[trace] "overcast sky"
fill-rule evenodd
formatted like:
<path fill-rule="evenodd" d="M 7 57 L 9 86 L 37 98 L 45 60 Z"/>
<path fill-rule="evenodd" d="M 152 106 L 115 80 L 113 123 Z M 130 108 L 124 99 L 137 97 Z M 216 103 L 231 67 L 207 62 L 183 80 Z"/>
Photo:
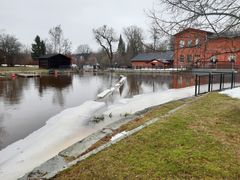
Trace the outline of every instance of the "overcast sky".
<path fill-rule="evenodd" d="M 73 46 L 72 50 L 74 51 L 79 44 L 89 44 L 92 49 L 95 50 L 99 47 L 93 38 L 92 29 L 101 26 L 105 24 L 114 28 L 118 34 L 122 32 L 122 28 L 132 25 L 136 25 L 143 28 L 146 36 L 150 36 L 147 32 L 150 21 L 147 17 L 145 11 L 153 8 L 157 0 L 0 0 L 0 30 L 4 29 L 6 33 L 13 34 L 24 44 L 31 44 L 37 34 L 43 39 L 48 38 L 48 33 L 49 29 L 60 24 L 61 24 L 65 38 L 68 38 L 72 42 Z"/>

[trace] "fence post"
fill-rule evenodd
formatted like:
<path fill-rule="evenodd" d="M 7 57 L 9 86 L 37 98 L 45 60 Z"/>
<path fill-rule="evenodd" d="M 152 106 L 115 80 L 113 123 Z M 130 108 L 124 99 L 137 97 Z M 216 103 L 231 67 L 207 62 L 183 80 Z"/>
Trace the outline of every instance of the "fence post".
<path fill-rule="evenodd" d="M 236 85 L 236 76 L 234 72 L 234 88 L 236 87 L 235 83 Z"/>
<path fill-rule="evenodd" d="M 222 74 L 220 74 L 220 92 L 222 89 Z"/>
<path fill-rule="evenodd" d="M 211 74 L 211 91 L 213 91 L 213 74 Z"/>
<path fill-rule="evenodd" d="M 225 74 L 222 74 L 223 78 L 222 79 L 222 89 L 224 89 L 224 85 L 225 81 L 224 83 L 225 79 L 224 81 L 225 77 Z"/>
<path fill-rule="evenodd" d="M 197 96 L 197 89 L 198 81 L 197 83 L 198 79 L 198 75 L 196 73 L 195 80 L 195 96 Z"/>
<path fill-rule="evenodd" d="M 200 86 L 201 76 L 197 77 L 199 78 L 198 81 L 198 94 L 200 94 Z"/>
<path fill-rule="evenodd" d="M 232 72 L 231 81 L 231 90 L 233 87 L 234 76 L 234 72 Z"/>
<path fill-rule="evenodd" d="M 210 90 L 211 82 L 211 73 L 209 73 L 208 88 L 208 92 L 210 92 L 211 88 Z"/>

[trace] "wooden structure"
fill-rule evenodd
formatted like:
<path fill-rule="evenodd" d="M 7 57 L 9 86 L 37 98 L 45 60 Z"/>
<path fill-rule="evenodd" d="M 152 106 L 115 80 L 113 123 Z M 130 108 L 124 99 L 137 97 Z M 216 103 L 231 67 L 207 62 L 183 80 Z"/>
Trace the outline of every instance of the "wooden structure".
<path fill-rule="evenodd" d="M 131 59 L 131 63 L 133 68 L 137 69 L 142 68 L 168 68 L 172 66 L 173 62 L 173 51 L 164 51 L 160 52 L 148 53 L 140 54 Z"/>
<path fill-rule="evenodd" d="M 71 66 L 71 58 L 68 57 L 64 55 L 60 54 L 47 54 L 49 55 L 44 55 L 38 58 L 39 62 L 39 68 L 55 69 L 64 68 L 70 68 Z"/>
<path fill-rule="evenodd" d="M 40 77 L 40 75 L 38 74 L 28 74 L 18 73 L 20 74 L 15 74 L 19 77 L 29 78 L 32 77 Z"/>

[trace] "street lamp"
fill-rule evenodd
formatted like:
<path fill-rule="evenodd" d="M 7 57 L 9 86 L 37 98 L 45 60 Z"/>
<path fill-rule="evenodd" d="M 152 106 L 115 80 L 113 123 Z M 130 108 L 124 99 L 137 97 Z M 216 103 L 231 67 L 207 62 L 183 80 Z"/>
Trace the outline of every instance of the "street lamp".
<path fill-rule="evenodd" d="M 229 61 L 232 65 L 232 70 L 234 67 L 234 65 L 237 59 L 235 54 L 234 56 L 233 54 L 229 56 L 228 59 Z"/>
<path fill-rule="evenodd" d="M 211 63 L 216 65 L 216 70 L 217 68 L 217 64 L 218 60 L 216 56 L 215 55 L 211 57 Z"/>

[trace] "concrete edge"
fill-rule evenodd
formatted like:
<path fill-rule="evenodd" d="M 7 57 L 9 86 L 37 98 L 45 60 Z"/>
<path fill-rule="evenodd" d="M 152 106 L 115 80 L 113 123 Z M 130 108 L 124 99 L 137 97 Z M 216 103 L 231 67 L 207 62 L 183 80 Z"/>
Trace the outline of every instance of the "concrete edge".
<path fill-rule="evenodd" d="M 85 154 L 82 154 L 85 152 L 93 145 L 100 140 L 105 137 L 113 134 L 113 130 L 117 129 L 123 125 L 135 119 L 140 116 L 144 115 L 148 111 L 156 107 L 161 106 L 161 105 L 150 107 L 138 112 L 133 115 L 130 115 L 115 122 L 98 131 L 76 143 L 62 151 L 57 155 L 35 168 L 30 172 L 25 174 L 23 177 L 19 178 L 20 180 L 41 179 L 49 179 L 53 177 L 62 171 L 93 155 L 97 154 L 97 153 L 126 138 L 138 132 L 144 128 L 152 124 L 169 116 L 191 103 L 203 96 L 197 97 L 189 97 L 194 99 L 168 112 L 164 115 L 146 122 L 136 128 L 126 132 L 127 133 L 113 141 L 108 142 Z M 185 100 L 190 98 L 184 98 L 177 100 Z"/>

